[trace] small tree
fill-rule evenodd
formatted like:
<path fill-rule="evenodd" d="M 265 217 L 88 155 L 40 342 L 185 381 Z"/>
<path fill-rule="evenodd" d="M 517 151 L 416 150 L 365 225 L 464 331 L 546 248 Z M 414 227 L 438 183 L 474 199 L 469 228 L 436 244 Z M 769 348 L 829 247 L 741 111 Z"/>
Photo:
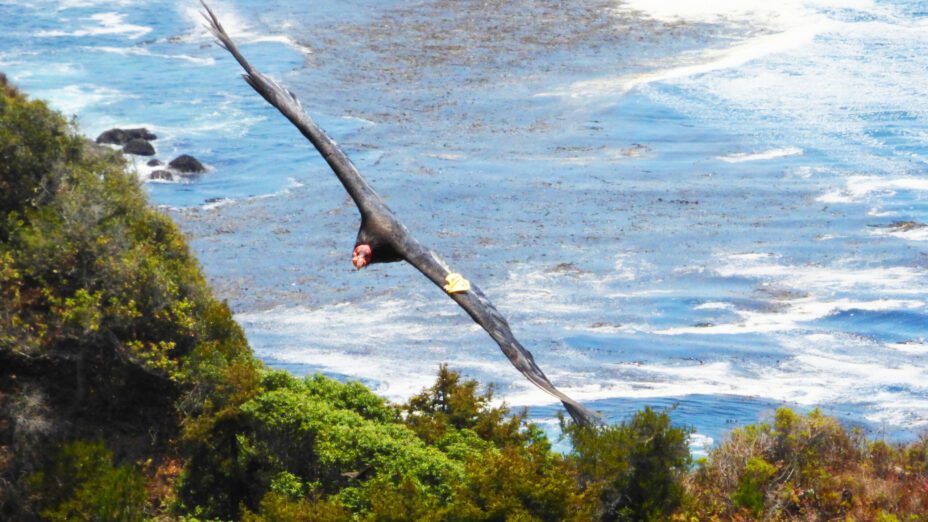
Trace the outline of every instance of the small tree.
<path fill-rule="evenodd" d="M 406 424 L 427 442 L 434 443 L 450 430 L 469 429 L 476 433 L 481 439 L 492 442 L 499 447 L 515 444 L 522 445 L 528 440 L 529 434 L 522 428 L 528 413 L 524 411 L 511 415 L 510 409 L 504 404 L 497 407 L 492 406 L 493 388 L 489 387 L 482 393 L 478 392 L 478 381 L 470 379 L 462 379 L 459 373 L 449 369 L 446 365 L 441 365 L 436 382 L 433 386 L 412 397 L 403 408 L 406 413 Z"/>
<path fill-rule="evenodd" d="M 641 521 L 666 520 L 681 503 L 684 496 L 682 481 L 691 461 L 687 442 L 690 429 L 673 427 L 668 413 L 645 408 L 628 421 L 616 425 L 596 427 L 584 427 L 573 424 L 562 427 L 573 443 L 572 458 L 576 460 L 582 484 L 592 493 L 598 496 L 600 503 L 599 519 L 606 521 Z"/>

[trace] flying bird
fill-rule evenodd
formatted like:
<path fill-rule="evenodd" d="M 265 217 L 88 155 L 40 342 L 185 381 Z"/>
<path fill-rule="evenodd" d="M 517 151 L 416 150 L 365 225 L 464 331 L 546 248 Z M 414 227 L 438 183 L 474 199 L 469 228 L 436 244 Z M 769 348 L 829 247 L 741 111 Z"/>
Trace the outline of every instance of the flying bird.
<path fill-rule="evenodd" d="M 312 143 L 334 172 L 360 211 L 361 222 L 352 256 L 352 264 L 359 270 L 371 264 L 405 261 L 417 269 L 464 309 L 473 320 L 488 332 L 511 362 L 526 378 L 538 387 L 561 401 L 575 423 L 583 425 L 599 423 L 599 416 L 556 388 L 536 363 L 531 353 L 519 343 L 513 334 L 508 323 L 479 288 L 454 271 L 433 251 L 420 244 L 367 182 L 342 150 L 306 113 L 295 95 L 255 69 L 242 55 L 209 6 L 202 0 L 208 28 L 220 45 L 231 54 L 244 70 L 243 78 L 253 89 L 278 110 Z"/>

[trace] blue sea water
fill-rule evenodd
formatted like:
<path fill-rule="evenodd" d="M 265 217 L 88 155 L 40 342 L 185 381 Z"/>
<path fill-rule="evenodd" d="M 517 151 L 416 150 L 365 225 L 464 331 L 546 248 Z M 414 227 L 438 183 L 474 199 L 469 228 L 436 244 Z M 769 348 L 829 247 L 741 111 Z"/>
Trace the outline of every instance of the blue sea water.
<path fill-rule="evenodd" d="M 928 14 L 918 2 L 797 0 L 776 4 L 747 1 L 707 7 L 684 1 L 489 2 L 355 0 L 301 2 L 224 0 L 211 3 L 253 64 L 293 89 L 316 120 L 336 139 L 416 235 L 487 292 L 557 386 L 616 421 L 643 406 L 672 407 L 675 420 L 695 427 L 701 452 L 733 427 L 767 418 L 776 407 L 818 408 L 892 439 L 908 439 L 928 427 L 928 152 Z M 0 1 L 0 69 L 31 94 L 74 116 L 81 131 L 92 137 L 111 127 L 147 126 L 157 134 L 157 158 L 193 153 L 210 171 L 192 182 L 148 182 L 145 163 L 136 166 L 152 198 L 184 228 L 219 295 L 229 300 L 258 355 L 271 364 L 298 373 L 321 372 L 364 381 L 388 397 L 400 399 L 429 384 L 442 361 L 498 388 L 498 395 L 552 427 L 558 406 L 518 376 L 486 334 L 415 271 L 404 265 L 377 266 L 357 273 L 349 265 L 358 215 L 340 186 L 308 144 L 239 79 L 237 67 L 204 31 L 195 1 Z"/>

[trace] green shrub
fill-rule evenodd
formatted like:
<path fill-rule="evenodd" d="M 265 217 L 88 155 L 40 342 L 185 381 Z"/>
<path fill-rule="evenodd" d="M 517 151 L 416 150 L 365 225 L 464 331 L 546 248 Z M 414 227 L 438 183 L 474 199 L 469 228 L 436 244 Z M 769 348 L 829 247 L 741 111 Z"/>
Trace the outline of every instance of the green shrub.
<path fill-rule="evenodd" d="M 205 507 L 212 516 L 235 517 L 241 503 L 256 512 L 269 491 L 296 497 L 300 491 L 333 499 L 335 503 L 359 513 L 370 511 L 374 484 L 407 481 L 419 488 L 425 497 L 445 502 L 450 498 L 452 486 L 463 476 L 463 468 L 436 448 L 430 447 L 399 421 L 395 409 L 356 383 L 342 383 L 320 376 L 299 380 L 277 372 L 270 372 L 262 379 L 266 390 L 241 405 L 240 413 L 215 426 L 202 440 L 207 441 L 202 447 L 210 449 L 191 462 L 182 488 L 185 505 Z M 217 496 L 217 491 L 229 492 Z"/>
<path fill-rule="evenodd" d="M 732 496 L 732 502 L 736 508 L 744 508 L 758 518 L 763 512 L 765 503 L 765 487 L 767 483 L 776 473 L 776 468 L 759 457 L 751 457 L 746 464 L 737 489 Z"/>
<path fill-rule="evenodd" d="M 564 427 L 573 445 L 572 456 L 576 459 L 582 483 L 600 500 L 599 519 L 612 521 L 666 520 L 683 501 L 684 493 L 682 481 L 690 463 L 690 456 L 687 444 L 690 429 L 673 427 L 668 413 L 645 408 L 628 421 L 615 425 L 588 428 L 574 425 Z"/>
<path fill-rule="evenodd" d="M 130 465 L 113 466 L 112 455 L 101 442 L 86 442 L 76 441 L 68 444 L 60 451 L 52 468 L 34 475 L 29 480 L 36 509 L 44 519 L 51 521 L 90 520 L 105 521 L 140 521 L 145 519 L 146 494 L 142 475 Z"/>
<path fill-rule="evenodd" d="M 499 447 L 514 444 L 520 445 L 526 442 L 525 434 L 522 429 L 528 414 L 521 412 L 513 415 L 505 404 L 497 407 L 492 406 L 493 390 L 491 386 L 482 393 L 478 392 L 479 383 L 474 380 L 463 380 L 459 373 L 449 370 L 446 364 L 439 368 L 438 378 L 433 386 L 412 397 L 403 408 L 406 414 L 406 424 L 427 442 L 434 443 L 450 431 L 468 429 L 474 432 L 483 440 L 491 441 Z"/>
<path fill-rule="evenodd" d="M 579 487 L 576 469 L 571 460 L 551 451 L 547 442 L 538 442 L 525 446 L 510 445 L 500 450 L 492 450 L 469 462 L 465 479 L 455 490 L 454 502 L 442 511 L 439 520 L 517 520 L 532 521 L 591 520 L 596 507 L 596 499 L 585 494 Z"/>
<path fill-rule="evenodd" d="M 54 198 L 59 187 L 68 174 L 68 164 L 77 159 L 83 147 L 83 140 L 75 136 L 71 125 L 57 113 L 48 109 L 43 101 L 30 101 L 8 85 L 4 77 L 0 83 L 0 171 L 0 208 L 4 213 L 20 211 L 30 205 L 40 205 Z M 4 228 L 0 228 L 0 240 L 7 240 Z"/>
<path fill-rule="evenodd" d="M 305 378 L 303 388 L 307 394 L 327 403 L 336 408 L 350 410 L 369 420 L 388 423 L 399 421 L 399 410 L 395 407 L 388 404 L 386 400 L 372 392 L 369 388 L 358 382 L 351 382 L 343 383 L 321 375 Z"/>

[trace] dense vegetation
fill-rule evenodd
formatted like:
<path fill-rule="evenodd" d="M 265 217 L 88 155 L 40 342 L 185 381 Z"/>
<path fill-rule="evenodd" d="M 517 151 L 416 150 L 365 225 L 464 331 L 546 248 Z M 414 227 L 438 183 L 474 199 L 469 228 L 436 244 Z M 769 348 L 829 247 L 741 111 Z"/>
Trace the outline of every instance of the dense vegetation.
<path fill-rule="evenodd" d="M 261 372 L 227 307 L 213 298 L 180 233 L 168 218 L 148 207 L 144 193 L 118 156 L 76 135 L 68 122 L 39 101 L 30 101 L 2 80 L 0 91 L 0 369 L 0 512 L 17 519 L 36 509 L 50 519 L 60 506 L 46 504 L 64 494 L 61 490 L 49 495 L 33 485 L 47 483 L 81 491 L 82 464 L 74 469 L 74 481 L 46 480 L 49 470 L 68 470 L 65 460 L 77 463 L 88 459 L 103 470 L 111 452 L 120 463 L 145 463 L 151 475 L 176 466 L 180 437 L 191 440 L 238 412 L 240 405 L 258 392 Z M 128 468 L 117 467 L 113 473 L 126 474 Z"/>
<path fill-rule="evenodd" d="M 492 392 L 442 367 L 435 384 L 401 405 L 390 404 L 358 383 L 343 383 L 319 376 L 304 379 L 266 369 L 254 359 L 228 308 L 211 294 L 179 231 L 166 217 L 148 207 L 142 190 L 117 155 L 77 136 L 72 126 L 40 101 L 30 101 L 0 78 L 0 519 L 11 520 L 341 520 L 553 521 L 558 520 L 928 520 L 928 439 L 904 447 L 868 441 L 818 413 L 803 416 L 781 409 L 772 425 L 751 426 L 737 430 L 705 459 L 692 466 L 687 446 L 688 430 L 671 425 L 669 414 L 646 409 L 622 424 L 589 429 L 563 423 L 573 449 L 568 455 L 555 452 L 541 429 L 492 399 Z"/>
<path fill-rule="evenodd" d="M 859 430 L 847 430 L 834 419 L 814 411 L 804 417 L 786 409 L 779 409 L 772 424 L 753 425 L 736 430 L 687 477 L 687 486 L 691 493 L 685 513 L 690 517 L 679 516 L 677 520 L 730 520 L 734 519 L 797 520 L 919 521 L 928 520 L 928 436 L 907 446 L 894 446 L 882 441 L 868 441 Z"/>

